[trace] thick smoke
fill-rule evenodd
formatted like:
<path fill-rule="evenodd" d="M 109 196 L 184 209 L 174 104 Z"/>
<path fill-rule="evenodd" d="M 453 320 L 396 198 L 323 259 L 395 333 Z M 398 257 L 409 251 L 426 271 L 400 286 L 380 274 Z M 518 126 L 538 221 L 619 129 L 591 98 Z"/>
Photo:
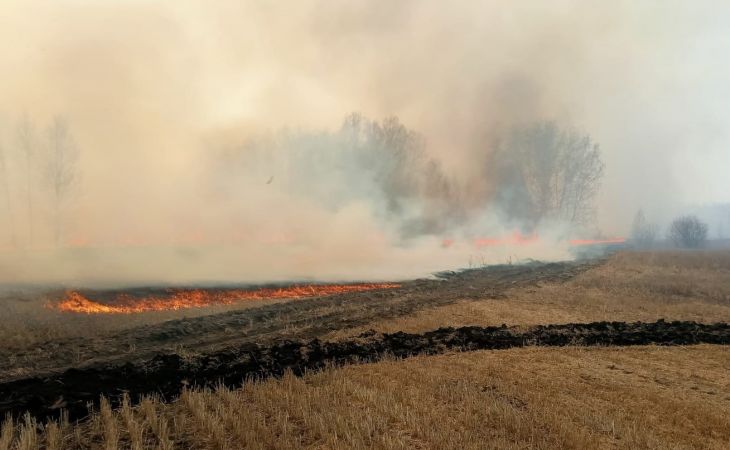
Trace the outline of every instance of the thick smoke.
<path fill-rule="evenodd" d="M 683 205 L 726 200 L 728 159 L 724 97 L 729 66 L 713 56 L 725 50 L 726 7 L 714 3 L 556 2 L 465 2 L 306 1 L 276 5 L 263 2 L 113 2 L 9 0 L 0 4 L 0 157 L 0 218 L 0 278 L 5 281 L 134 282 L 264 281 L 297 278 L 339 279 L 396 278 L 467 265 L 470 261 L 503 262 L 519 258 L 566 258 L 568 237 L 625 234 L 639 206 L 658 221 L 682 211 Z M 605 166 L 600 190 L 583 211 L 595 212 L 575 221 L 559 203 L 574 194 L 576 181 L 535 160 L 552 138 L 572 142 L 589 156 L 596 143 Z M 509 244 L 474 248 L 476 238 L 505 239 Z M 548 184 L 564 194 L 539 195 Z M 547 139 L 530 140 L 537 130 L 547 130 Z M 518 245 L 536 232 L 540 243 Z"/>
<path fill-rule="evenodd" d="M 246 183 L 266 181 L 267 189 L 280 191 L 295 201 L 314 201 L 319 207 L 333 214 L 342 209 L 357 203 L 368 204 L 375 219 L 385 226 L 396 226 L 402 240 L 423 235 L 442 235 L 464 221 L 463 207 L 460 203 L 459 186 L 445 174 L 439 163 L 426 154 L 425 139 L 399 122 L 394 116 L 380 122 L 367 119 L 358 114 L 350 114 L 339 129 L 333 132 L 325 130 L 314 132 L 284 130 L 272 136 L 249 139 L 241 145 L 213 155 L 210 176 L 211 182 L 219 186 L 219 194 L 240 201 L 240 193 L 247 190 Z"/>

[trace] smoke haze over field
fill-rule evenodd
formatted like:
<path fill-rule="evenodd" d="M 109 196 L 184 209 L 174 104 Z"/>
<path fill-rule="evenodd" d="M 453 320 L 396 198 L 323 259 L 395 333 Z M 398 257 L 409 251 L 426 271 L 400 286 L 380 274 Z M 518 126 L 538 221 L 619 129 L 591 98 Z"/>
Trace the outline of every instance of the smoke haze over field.
<path fill-rule="evenodd" d="M 460 241 L 484 235 L 510 240 L 515 230 L 529 234 L 534 230 L 509 218 L 490 201 L 510 188 L 489 175 L 494 150 L 516 130 L 549 120 L 600 145 L 605 172 L 596 200 L 597 220 L 582 232 L 625 235 L 636 210 L 642 206 L 649 217 L 665 221 L 687 205 L 728 201 L 730 156 L 728 97 L 730 36 L 726 31 L 730 10 L 723 2 L 557 1 L 553 2 L 431 1 L 166 2 L 131 0 L 114 2 L 5 0 L 0 5 L 0 142 L 6 164 L 9 206 L 0 198 L 0 280 L 162 281 L 395 278 L 469 264 L 470 257 L 502 262 L 512 257 L 559 258 L 568 255 L 560 239 L 570 237 L 565 224 L 546 221 L 539 228 L 541 241 L 531 246 L 503 245 L 480 252 Z M 46 129 L 56 115 L 64 115 L 78 153 L 76 179 L 64 198 L 62 251 L 56 250 L 49 222 L 53 212 L 42 154 L 48 149 Z M 408 136 L 405 164 L 383 168 L 389 158 L 364 163 L 353 149 L 380 149 L 377 138 L 349 148 L 341 125 L 353 110 L 379 125 L 396 115 Z M 18 150 L 17 125 L 24 115 L 36 126 L 37 149 L 33 165 L 33 237 L 29 231 L 25 159 Z M 398 166 L 411 183 L 404 188 Z"/>

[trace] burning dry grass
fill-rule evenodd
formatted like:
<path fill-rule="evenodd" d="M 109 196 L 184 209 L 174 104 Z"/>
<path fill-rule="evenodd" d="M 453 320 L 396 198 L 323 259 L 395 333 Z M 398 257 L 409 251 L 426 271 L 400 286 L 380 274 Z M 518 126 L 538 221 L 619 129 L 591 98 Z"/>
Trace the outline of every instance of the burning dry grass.
<path fill-rule="evenodd" d="M 291 300 L 371 290 L 397 288 L 397 283 L 358 283 L 341 285 L 307 285 L 278 288 L 238 289 L 170 289 L 157 294 L 138 297 L 123 292 L 101 302 L 75 291 L 48 293 L 41 289 L 17 289 L 6 292 L 0 297 L 0 317 L 13 319 L 0 321 L 0 352 L 29 348 L 36 344 L 69 337 L 94 337 L 124 329 L 176 319 L 209 315 L 223 312 L 257 307 Z"/>
<path fill-rule="evenodd" d="M 327 296 L 379 289 L 392 289 L 400 286 L 394 283 L 357 283 L 353 284 L 315 284 L 273 288 L 243 289 L 169 289 L 155 295 L 133 296 L 126 293 L 120 293 L 114 296 L 109 303 L 91 299 L 77 291 L 67 291 L 59 303 L 49 303 L 48 307 L 71 313 L 100 314 L 130 314 L 154 311 L 181 310 L 195 308 L 201 308 L 218 305 L 233 305 L 245 302 L 261 300 L 289 300 Z"/>
<path fill-rule="evenodd" d="M 291 376 L 248 385 L 240 390 L 221 389 L 216 392 L 185 392 L 179 400 L 168 404 L 148 399 L 135 408 L 126 404 L 118 411 L 112 411 L 105 402 L 90 420 L 74 425 L 63 422 L 45 426 L 40 433 L 30 417 L 16 427 L 5 426 L 0 439 L 0 450 L 19 443 L 18 448 L 111 448 L 381 448 L 727 448 L 730 444 L 730 348 L 704 345 L 686 348 L 647 347 L 629 348 L 529 348 L 452 354 L 332 369 L 298 378 Z"/>
<path fill-rule="evenodd" d="M 486 448 L 730 448 L 730 348 L 704 345 L 691 347 L 583 348 L 530 348 L 452 354 L 332 369 L 298 378 L 291 376 L 246 385 L 242 390 L 221 389 L 215 392 L 185 392 L 179 400 L 167 404 L 150 398 L 133 407 L 127 402 L 115 412 L 105 402 L 89 420 L 74 425 L 64 421 L 39 426 L 30 416 L 14 424 L 6 423 L 0 433 L 0 449 L 68 448 Z M 369 327 L 382 331 L 423 331 L 447 325 L 527 325 L 574 321 L 683 319 L 709 322 L 730 320 L 730 252 L 618 253 L 607 262 L 564 283 L 550 283 L 514 289 L 497 298 L 489 291 L 450 305 L 423 310 L 410 317 L 377 322 L 372 325 L 335 333 L 331 337 L 356 334 Z M 180 311 L 126 316 L 103 316 L 113 324 L 116 318 L 156 321 L 161 313 L 179 317 Z M 211 309 L 187 310 L 186 314 L 210 314 Z M 99 319 L 82 315 L 72 320 Z"/>
<path fill-rule="evenodd" d="M 526 325 L 604 320 L 653 321 L 659 318 L 693 320 L 704 322 L 730 321 L 730 252 L 631 252 L 614 255 L 605 265 L 597 266 L 566 282 L 543 282 L 539 285 L 529 286 L 529 280 L 503 294 L 503 288 L 482 290 L 460 281 L 444 291 L 418 294 L 425 302 L 445 296 L 442 306 L 436 307 L 423 303 L 407 316 L 397 308 L 398 302 L 417 295 L 407 289 L 397 298 L 380 299 L 376 310 L 365 308 L 374 302 L 368 293 L 345 305 L 332 306 L 325 302 L 308 312 L 270 313 L 278 326 L 266 338 L 307 337 L 325 336 L 333 339 L 355 335 L 372 328 L 385 332 L 403 331 L 421 332 L 444 326 L 485 325 Z M 136 314 L 70 314 L 43 307 L 47 302 L 61 297 L 45 298 L 40 290 L 33 291 L 19 289 L 0 298 L 0 358 L 5 361 L 0 378 L 10 378 L 28 375 L 39 367 L 56 368 L 59 353 L 65 356 L 59 367 L 82 363 L 107 354 L 137 355 L 142 344 L 134 340 L 117 338 L 123 330 L 183 318 L 192 318 L 286 302 L 286 299 L 251 300 L 237 303 L 177 310 L 152 311 Z M 234 324 L 233 336 L 257 332 L 259 326 L 266 327 L 272 322 L 261 319 Z M 339 322 L 333 319 L 323 328 L 320 319 L 339 315 L 345 318 Z M 184 351 L 149 347 L 149 351 Z M 372 319 L 376 312 L 383 320 Z"/>
<path fill-rule="evenodd" d="M 38 344 L 59 339 L 82 337 L 96 337 L 122 330 L 144 325 L 159 323 L 175 319 L 203 316 L 223 312 L 257 307 L 262 305 L 286 301 L 285 299 L 257 300 L 232 304 L 218 304 L 199 308 L 176 310 L 153 311 L 142 314 L 128 315 L 103 315 L 69 314 L 46 306 L 52 299 L 39 291 L 15 291 L 6 293 L 0 300 L 0 315 L 4 320 L 0 321 L 0 354 L 30 348 Z"/>
<path fill-rule="evenodd" d="M 566 283 L 548 283 L 526 288 L 511 289 L 504 297 L 467 299 L 449 305 L 423 310 L 411 316 L 380 321 L 364 327 L 331 333 L 330 338 L 353 336 L 370 329 L 382 332 L 422 332 L 445 326 L 525 325 L 612 320 L 622 321 L 689 320 L 708 323 L 730 321 L 730 252 L 726 251 L 690 252 L 624 252 L 612 256 L 607 263 L 583 273 Z"/>

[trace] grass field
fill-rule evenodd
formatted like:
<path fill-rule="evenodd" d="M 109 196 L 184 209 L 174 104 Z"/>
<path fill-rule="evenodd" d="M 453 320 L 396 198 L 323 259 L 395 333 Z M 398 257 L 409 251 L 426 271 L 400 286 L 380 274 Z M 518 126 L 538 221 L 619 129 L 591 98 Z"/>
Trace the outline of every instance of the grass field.
<path fill-rule="evenodd" d="M 154 324 L 176 319 L 197 317 L 237 310 L 258 307 L 265 304 L 279 303 L 284 300 L 254 300 L 232 305 L 219 305 L 181 310 L 157 311 L 140 314 L 94 315 L 66 313 L 48 307 L 49 303 L 56 301 L 62 296 L 62 292 L 56 290 L 49 294 L 43 291 L 18 288 L 4 291 L 0 297 L 0 316 L 13 319 L 0 322 L 0 344 L 3 348 L 24 349 L 49 340 L 82 337 L 92 337 L 145 325 Z"/>
<path fill-rule="evenodd" d="M 598 321 L 624 321 L 691 320 L 701 322 L 730 322 L 730 252 L 724 251 L 693 252 L 627 252 L 614 255 L 604 264 L 581 274 L 565 283 L 542 283 L 533 287 L 513 289 L 501 298 L 488 298 L 466 299 L 447 306 L 423 310 L 411 316 L 375 322 L 359 328 L 340 330 L 329 335 L 330 339 L 355 335 L 370 329 L 382 332 L 421 332 L 444 326 L 498 326 L 502 324 L 527 326 L 541 324 Z"/>
<path fill-rule="evenodd" d="M 53 424 L 39 434 L 33 424 L 21 426 L 12 437 L 7 425 L 0 441 L 0 449 L 6 449 L 13 438 L 22 449 L 45 445 L 49 448 L 262 448 L 420 448 L 424 449 L 501 448 L 726 448 L 730 442 L 730 350 L 720 346 L 698 346 L 687 348 L 534 348 L 449 354 L 333 369 L 299 378 L 291 376 L 248 385 L 242 389 L 184 393 L 179 401 L 167 404 L 147 399 L 139 407 L 111 411 L 105 404 L 92 419 L 79 425 Z"/>
<path fill-rule="evenodd" d="M 452 449 L 471 448 L 730 448 L 730 347 L 700 345 L 684 347 L 516 348 L 508 350 L 461 352 L 332 368 L 320 372 L 248 383 L 241 390 L 185 391 L 178 400 L 165 402 L 152 398 L 113 411 L 105 402 L 89 419 L 77 423 L 57 422 L 38 424 L 30 417 L 18 422 L 6 422 L 0 434 L 0 449 L 121 448 L 262 448 L 384 448 Z M 478 325 L 530 325 L 601 320 L 646 321 L 661 319 L 730 322 L 730 252 L 636 252 L 616 254 L 607 261 L 564 282 L 546 281 L 512 288 L 499 295 L 465 290 L 465 297 L 449 304 L 426 307 L 406 316 L 382 319 L 328 333 L 325 337 L 335 340 L 356 335 L 366 330 L 422 332 L 443 326 Z"/>
<path fill-rule="evenodd" d="M 369 329 L 381 331 L 423 331 L 443 326 L 478 325 L 525 325 L 603 320 L 655 320 L 659 318 L 704 321 L 730 321 L 730 251 L 694 252 L 628 252 L 615 255 L 605 264 L 577 276 L 566 283 L 540 283 L 536 286 L 515 288 L 500 298 L 491 298 L 491 292 L 463 291 L 464 300 L 441 307 L 427 307 L 412 315 L 391 320 L 381 320 L 359 327 L 349 327 L 345 324 L 327 337 L 334 338 L 356 334 Z M 144 325 L 151 325 L 177 319 L 206 316 L 285 302 L 281 300 L 251 301 L 233 305 L 223 305 L 174 311 L 164 311 L 127 315 L 92 315 L 63 313 L 44 306 L 55 297 L 42 291 L 15 288 L 0 295 L 0 316 L 10 320 L 0 321 L 0 349 L 22 350 L 50 340 L 80 337 L 94 337 Z"/>

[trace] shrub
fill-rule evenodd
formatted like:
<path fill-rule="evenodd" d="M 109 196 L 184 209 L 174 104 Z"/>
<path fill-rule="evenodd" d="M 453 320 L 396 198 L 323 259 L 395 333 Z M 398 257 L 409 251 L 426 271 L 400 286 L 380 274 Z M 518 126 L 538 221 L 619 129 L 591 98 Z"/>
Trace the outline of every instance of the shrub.
<path fill-rule="evenodd" d="M 699 220 L 696 216 L 689 215 L 680 217 L 674 220 L 670 226 L 668 238 L 678 246 L 689 248 L 696 248 L 701 246 L 707 238 L 708 226 Z"/>

